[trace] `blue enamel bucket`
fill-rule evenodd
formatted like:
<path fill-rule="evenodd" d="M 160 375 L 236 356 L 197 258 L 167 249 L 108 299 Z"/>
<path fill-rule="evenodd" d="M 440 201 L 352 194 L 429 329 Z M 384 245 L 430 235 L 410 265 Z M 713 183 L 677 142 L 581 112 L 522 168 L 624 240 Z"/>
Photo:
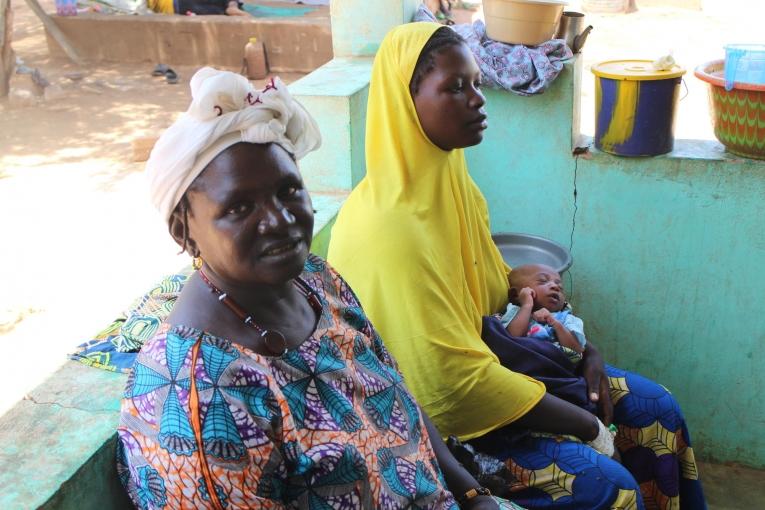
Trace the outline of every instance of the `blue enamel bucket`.
<path fill-rule="evenodd" d="M 674 122 L 679 89 L 685 70 L 677 65 L 666 71 L 656 71 L 649 60 L 623 60 L 602 62 L 592 67 L 592 71 L 596 77 L 596 122 L 595 145 L 599 150 L 621 156 L 653 156 L 671 152 L 674 144 Z"/>

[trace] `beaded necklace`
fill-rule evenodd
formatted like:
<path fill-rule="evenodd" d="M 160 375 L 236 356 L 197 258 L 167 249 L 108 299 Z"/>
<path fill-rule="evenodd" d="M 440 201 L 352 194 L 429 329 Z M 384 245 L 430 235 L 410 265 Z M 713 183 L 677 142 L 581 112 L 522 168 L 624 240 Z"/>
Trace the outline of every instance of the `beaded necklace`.
<path fill-rule="evenodd" d="M 216 294 L 219 301 L 232 311 L 235 315 L 247 325 L 253 328 L 259 335 L 268 351 L 275 356 L 282 356 L 287 353 L 288 349 L 286 340 L 283 334 L 278 330 L 266 329 L 255 323 L 251 315 L 244 310 L 241 306 L 226 293 L 213 284 L 201 268 L 197 271 L 201 278 L 207 285 L 212 293 Z M 322 311 L 322 305 L 318 297 L 308 284 L 299 277 L 292 281 L 299 291 L 308 301 L 311 307 L 319 318 Z"/>

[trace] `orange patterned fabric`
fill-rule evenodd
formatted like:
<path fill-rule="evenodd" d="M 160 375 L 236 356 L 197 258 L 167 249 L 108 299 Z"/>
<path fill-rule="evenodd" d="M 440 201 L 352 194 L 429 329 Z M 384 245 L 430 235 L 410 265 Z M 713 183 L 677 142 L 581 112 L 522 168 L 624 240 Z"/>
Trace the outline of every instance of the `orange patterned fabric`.
<path fill-rule="evenodd" d="M 138 508 L 317 508 L 402 508 L 457 509 L 454 499 L 445 487 L 422 418 L 394 363 L 345 282 L 318 257 L 310 256 L 301 277 L 319 297 L 324 307 L 314 334 L 299 347 L 280 357 L 265 357 L 227 340 L 191 328 L 166 326 L 142 348 L 127 384 L 119 430 L 119 475 Z"/>

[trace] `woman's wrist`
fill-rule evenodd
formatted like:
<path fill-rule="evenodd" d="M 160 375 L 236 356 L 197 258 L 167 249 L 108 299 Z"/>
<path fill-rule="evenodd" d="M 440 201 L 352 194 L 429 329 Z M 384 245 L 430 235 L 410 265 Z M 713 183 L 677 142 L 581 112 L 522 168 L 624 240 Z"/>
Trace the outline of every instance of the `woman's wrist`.
<path fill-rule="evenodd" d="M 493 499 L 490 490 L 477 484 L 473 487 L 472 487 L 463 493 L 454 494 L 455 499 L 461 508 L 471 508 L 479 503 L 488 501 Z"/>
<path fill-rule="evenodd" d="M 460 506 L 460 508 L 465 509 L 470 509 L 475 507 L 482 503 L 494 502 L 493 496 L 487 495 L 479 495 L 469 500 L 465 503 Z"/>
<path fill-rule="evenodd" d="M 589 358 L 590 360 L 594 360 L 599 363 L 602 363 L 602 358 L 599 352 L 592 343 L 589 338 L 583 350 L 583 358 Z"/>
<path fill-rule="evenodd" d="M 480 494 L 469 494 L 473 490 L 482 489 L 481 485 L 474 478 L 460 463 L 459 468 L 452 472 L 451 480 L 447 479 L 447 484 L 448 488 L 460 505 L 462 505 L 474 498 L 480 496 Z M 465 499 L 467 496 L 472 496 L 472 498 Z"/>
<path fill-rule="evenodd" d="M 613 429 L 605 426 L 602 421 L 597 420 L 598 428 L 599 428 L 598 435 L 592 440 L 586 443 L 600 453 L 610 457 L 614 455 L 614 439 L 615 433 Z"/>

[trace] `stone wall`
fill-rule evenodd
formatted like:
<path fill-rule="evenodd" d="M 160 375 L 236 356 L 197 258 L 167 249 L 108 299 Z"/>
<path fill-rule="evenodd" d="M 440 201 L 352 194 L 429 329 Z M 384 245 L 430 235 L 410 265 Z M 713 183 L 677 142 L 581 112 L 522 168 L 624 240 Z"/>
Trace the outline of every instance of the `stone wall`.
<path fill-rule="evenodd" d="M 244 53 L 244 47 L 250 37 L 256 37 L 264 43 L 270 70 L 277 72 L 310 72 L 332 59 L 332 36 L 328 17 L 280 18 L 243 18 L 223 16 L 185 16 L 163 15 L 125 16 L 93 14 L 65 17 L 51 16 L 83 59 L 96 62 L 145 62 L 178 65 L 241 67 Z M 49 51 L 55 57 L 64 57 L 63 51 L 56 41 L 46 32 Z"/>

